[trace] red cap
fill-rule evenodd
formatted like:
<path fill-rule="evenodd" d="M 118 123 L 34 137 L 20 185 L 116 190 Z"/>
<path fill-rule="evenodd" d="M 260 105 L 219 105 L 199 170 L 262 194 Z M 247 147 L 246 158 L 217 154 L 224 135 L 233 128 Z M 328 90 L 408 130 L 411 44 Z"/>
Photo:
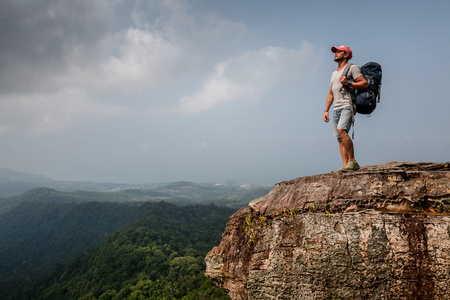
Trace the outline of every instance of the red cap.
<path fill-rule="evenodd" d="M 331 49 L 331 51 L 334 53 L 339 50 L 341 51 L 345 51 L 348 55 L 348 59 L 351 59 L 352 57 L 352 50 L 347 46 L 343 46 L 345 45 L 338 47 L 334 47 L 334 45 Z"/>

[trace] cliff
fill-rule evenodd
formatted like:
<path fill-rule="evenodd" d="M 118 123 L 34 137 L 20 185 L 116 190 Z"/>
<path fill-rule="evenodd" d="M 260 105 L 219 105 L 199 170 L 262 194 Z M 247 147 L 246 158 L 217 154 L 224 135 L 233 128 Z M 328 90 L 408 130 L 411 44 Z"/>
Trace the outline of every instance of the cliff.
<path fill-rule="evenodd" d="M 268 195 L 254 200 L 246 207 L 242 208 L 230 217 L 220 244 L 209 252 L 206 258 L 206 275 L 227 292 L 231 299 L 450 299 L 450 163 L 393 163 L 363 167 L 357 172 L 337 174 L 331 173 L 299 178 L 277 184 Z"/>

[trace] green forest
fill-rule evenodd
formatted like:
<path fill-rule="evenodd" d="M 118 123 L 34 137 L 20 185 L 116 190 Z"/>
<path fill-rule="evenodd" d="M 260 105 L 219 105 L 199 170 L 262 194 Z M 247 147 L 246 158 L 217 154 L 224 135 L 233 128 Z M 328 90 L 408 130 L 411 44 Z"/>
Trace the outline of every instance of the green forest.
<path fill-rule="evenodd" d="M 32 190 L 19 197 L 0 199 L 0 203 L 7 203 L 0 215 L 0 293 L 3 299 L 178 299 L 228 299 L 225 293 L 204 276 L 205 266 L 204 258 L 208 251 L 219 244 L 228 217 L 236 211 L 237 206 L 263 195 L 267 190 L 260 190 L 251 195 L 247 193 L 226 195 L 222 192 L 215 195 L 216 204 L 211 201 L 207 205 L 206 194 L 200 194 L 198 188 L 188 188 L 191 194 L 182 191 L 187 186 L 178 184 L 165 191 L 146 192 L 137 190 L 124 191 L 120 193 L 62 192 L 43 188 Z M 200 204 L 195 205 L 194 191 Z M 148 201 L 139 201 L 135 198 L 144 199 Z M 180 199 L 190 199 L 184 202 Z M 154 197 L 152 202 L 149 197 Z"/>

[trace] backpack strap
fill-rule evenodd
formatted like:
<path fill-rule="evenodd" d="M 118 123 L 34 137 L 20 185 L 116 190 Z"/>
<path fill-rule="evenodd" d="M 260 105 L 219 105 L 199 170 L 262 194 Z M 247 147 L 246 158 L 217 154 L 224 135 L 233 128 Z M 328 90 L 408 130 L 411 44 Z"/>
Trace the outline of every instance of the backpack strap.
<path fill-rule="evenodd" d="M 350 100 L 350 106 L 352 114 L 352 123 L 354 123 L 355 119 L 356 109 L 353 102 L 353 98 L 351 95 Z M 342 76 L 344 76 L 348 78 L 348 74 L 350 69 L 353 64 L 349 63 L 348 63 L 345 67 L 343 71 Z M 349 91 L 350 95 L 352 94 L 347 86 L 344 86 L 345 89 Z"/>
<path fill-rule="evenodd" d="M 354 64 L 348 63 L 346 67 L 345 67 L 343 72 L 342 75 L 343 76 L 347 77 L 348 75 L 348 74 L 350 67 Z"/>
<path fill-rule="evenodd" d="M 352 139 L 354 139 L 354 127 L 355 120 L 356 108 L 353 101 L 353 97 L 350 97 L 350 107 L 352 115 L 352 122 L 353 128 Z M 344 76 L 348 78 L 348 74 L 350 69 L 353 64 L 349 63 L 345 66 L 345 67 L 343 71 L 342 76 Z M 346 87 L 344 87 L 348 90 L 350 88 Z"/>

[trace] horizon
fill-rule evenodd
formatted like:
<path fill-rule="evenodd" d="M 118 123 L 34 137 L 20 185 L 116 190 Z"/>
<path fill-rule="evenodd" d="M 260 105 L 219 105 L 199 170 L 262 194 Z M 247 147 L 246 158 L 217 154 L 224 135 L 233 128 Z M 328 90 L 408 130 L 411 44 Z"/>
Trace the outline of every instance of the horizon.
<path fill-rule="evenodd" d="M 183 182 L 195 184 L 200 185 L 204 184 L 213 185 L 217 185 L 230 186 L 234 185 L 245 186 L 249 185 L 253 187 L 271 187 L 244 182 L 239 182 L 233 179 L 229 179 L 224 181 L 210 181 L 198 182 L 186 180 L 173 181 L 169 182 L 120 182 L 100 181 L 78 180 L 67 180 L 59 178 L 54 178 L 41 174 L 32 173 L 25 171 L 18 170 L 14 170 L 9 168 L 0 167 L 0 176 L 2 171 L 6 171 L 14 173 L 18 173 L 18 175 L 31 176 L 35 176 L 44 179 L 56 182 L 78 183 L 82 184 L 83 183 L 107 184 L 124 185 L 134 185 L 138 186 L 145 185 L 169 185 L 175 183 L 179 183 Z"/>

